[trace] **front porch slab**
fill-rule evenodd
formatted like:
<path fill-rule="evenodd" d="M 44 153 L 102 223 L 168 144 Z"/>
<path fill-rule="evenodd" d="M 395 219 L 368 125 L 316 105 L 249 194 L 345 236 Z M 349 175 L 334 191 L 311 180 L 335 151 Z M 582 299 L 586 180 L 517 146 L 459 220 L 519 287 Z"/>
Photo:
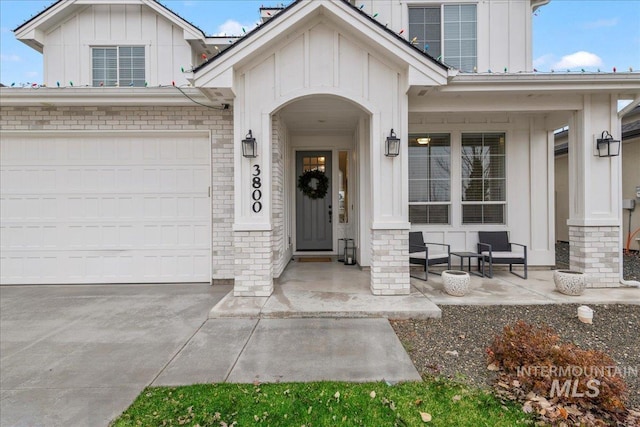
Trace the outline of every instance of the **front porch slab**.
<path fill-rule="evenodd" d="M 210 312 L 209 318 L 241 317 L 264 318 L 310 318 L 317 317 L 350 318 L 377 317 L 397 319 L 412 319 L 440 318 L 441 310 L 420 291 L 412 285 L 410 294 L 406 295 L 383 296 L 373 295 L 370 289 L 370 273 L 353 266 L 346 266 L 339 262 L 317 263 L 305 263 L 291 262 L 281 277 L 276 281 L 273 294 L 269 297 L 236 297 L 231 293 L 224 297 Z"/>

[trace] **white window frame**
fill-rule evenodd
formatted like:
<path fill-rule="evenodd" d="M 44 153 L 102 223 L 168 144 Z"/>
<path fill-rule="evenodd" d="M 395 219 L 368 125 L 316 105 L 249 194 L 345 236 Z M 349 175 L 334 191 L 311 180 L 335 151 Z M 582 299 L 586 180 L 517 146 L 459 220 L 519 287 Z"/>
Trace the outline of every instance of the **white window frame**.
<path fill-rule="evenodd" d="M 445 14 L 444 10 L 446 6 L 466 6 L 468 5 L 475 6 L 475 27 L 476 27 L 474 36 L 475 40 L 475 54 L 472 69 L 462 69 L 462 71 L 470 72 L 477 68 L 478 60 L 478 5 L 474 2 L 463 2 L 449 3 L 415 3 L 407 5 L 406 14 L 407 12 L 407 29 L 409 26 L 408 18 L 410 9 L 440 8 L 440 55 L 433 55 L 435 59 L 441 60 L 449 65 L 453 65 L 448 62 L 452 59 L 445 56 L 446 43 L 445 36 Z M 458 49 L 458 55 L 454 57 L 457 60 L 463 58 L 461 49 Z M 421 49 L 424 49 L 424 46 L 417 46 Z M 409 35 L 410 39 L 412 36 L 409 29 Z M 425 51 L 430 54 L 429 50 Z"/>
<path fill-rule="evenodd" d="M 94 87 L 103 86 L 98 82 L 105 81 L 95 78 L 95 69 L 93 64 L 94 56 L 94 51 L 97 49 L 114 49 L 116 52 L 116 81 L 115 85 L 104 84 L 104 86 L 108 86 L 112 87 L 119 86 L 130 86 L 133 80 L 139 80 L 138 84 L 133 85 L 136 87 L 143 87 L 146 83 L 148 76 L 148 49 L 146 45 L 138 43 L 108 44 L 96 44 L 90 46 L 90 59 L 91 85 Z M 121 57 L 120 48 L 126 48 L 124 47 L 137 48 L 142 48 L 144 51 L 144 77 L 141 79 L 131 79 L 128 81 L 122 81 L 121 76 Z"/>
<path fill-rule="evenodd" d="M 457 160 L 459 163 L 460 207 L 460 225 L 465 226 L 503 225 L 507 225 L 507 216 L 508 208 L 507 204 L 508 198 L 508 175 L 507 171 L 508 167 L 507 144 L 509 132 L 505 131 L 492 131 L 488 130 L 478 131 L 465 130 L 459 132 L 459 153 Z M 483 135 L 483 144 L 484 142 L 484 135 L 490 134 L 494 135 L 501 134 L 504 138 L 504 152 L 502 155 L 504 159 L 504 201 L 463 201 L 463 195 L 464 189 L 462 188 L 464 176 L 463 178 L 462 158 L 464 149 L 463 140 L 465 134 L 478 134 Z M 495 205 L 499 205 L 503 206 L 502 222 L 485 222 L 483 217 L 481 222 L 465 222 L 464 215 L 464 205 L 479 205 L 483 206 Z"/>
<path fill-rule="evenodd" d="M 448 179 L 449 183 L 449 201 L 414 201 L 416 202 L 409 201 L 409 210 L 411 206 L 448 206 L 447 215 L 447 222 L 420 222 L 415 224 L 442 226 L 450 226 L 452 223 L 452 193 L 453 189 L 452 184 L 452 171 L 454 158 L 453 157 L 453 145 L 451 132 L 421 132 L 419 133 L 411 133 L 409 136 L 410 139 L 421 137 L 441 136 L 446 135 L 448 136 L 449 148 L 449 175 Z M 409 177 L 409 187 L 411 184 L 411 180 Z M 430 181 L 428 185 L 432 185 Z"/>

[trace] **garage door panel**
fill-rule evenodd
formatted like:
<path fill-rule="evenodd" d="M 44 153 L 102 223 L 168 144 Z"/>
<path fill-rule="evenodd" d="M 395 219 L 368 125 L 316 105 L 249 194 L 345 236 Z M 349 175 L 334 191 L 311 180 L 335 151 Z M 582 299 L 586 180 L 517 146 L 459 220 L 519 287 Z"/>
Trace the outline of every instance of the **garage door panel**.
<path fill-rule="evenodd" d="M 211 208 L 208 194 L 210 149 L 207 138 L 164 135 L 146 136 L 104 135 L 100 134 L 58 137 L 15 135 L 4 137 L 1 144 L 2 164 L 0 171 L 1 212 L 2 283 L 103 283 L 205 281 L 210 280 L 210 234 Z"/>

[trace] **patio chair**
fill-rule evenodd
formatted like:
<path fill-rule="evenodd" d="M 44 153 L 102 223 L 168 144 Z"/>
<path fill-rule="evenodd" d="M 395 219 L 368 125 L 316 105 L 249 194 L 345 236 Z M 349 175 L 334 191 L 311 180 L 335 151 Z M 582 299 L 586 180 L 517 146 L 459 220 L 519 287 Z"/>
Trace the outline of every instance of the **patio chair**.
<path fill-rule="evenodd" d="M 410 276 L 426 281 L 428 280 L 428 267 L 432 265 L 443 264 L 447 264 L 447 269 L 450 269 L 450 245 L 430 242 L 424 242 L 423 236 L 422 232 L 409 232 L 409 264 L 418 264 L 424 267 L 424 278 L 417 276 Z M 437 251 L 428 247 L 433 245 L 445 248 Z"/>
<path fill-rule="evenodd" d="M 479 231 L 479 243 L 477 244 L 478 252 L 484 256 L 484 261 L 489 263 L 489 272 L 488 277 L 493 277 L 493 264 L 509 264 L 509 271 L 513 274 L 527 280 L 527 246 L 519 243 L 510 242 L 507 231 Z M 522 264 L 524 268 L 524 275 L 516 273 L 513 269 L 513 264 Z M 513 251 L 512 245 L 515 245 L 523 248 L 523 251 Z"/>

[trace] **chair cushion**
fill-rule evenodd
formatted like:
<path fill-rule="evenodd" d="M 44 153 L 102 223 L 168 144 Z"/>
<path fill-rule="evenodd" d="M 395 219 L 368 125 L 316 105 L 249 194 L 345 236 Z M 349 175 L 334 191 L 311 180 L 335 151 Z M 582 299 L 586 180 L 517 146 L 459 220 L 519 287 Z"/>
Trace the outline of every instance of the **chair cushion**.
<path fill-rule="evenodd" d="M 506 251 L 492 251 L 492 258 L 493 260 L 500 259 L 519 259 L 524 260 L 524 253 L 522 252 Z M 489 255 L 489 251 L 484 251 L 480 253 L 488 257 Z"/>
<path fill-rule="evenodd" d="M 431 260 L 437 259 L 441 259 L 448 260 L 448 254 L 444 253 L 432 253 L 430 250 L 428 259 Z M 425 259 L 426 252 L 424 251 L 422 252 L 415 252 L 410 254 L 410 257 L 413 258 L 421 259 Z"/>

